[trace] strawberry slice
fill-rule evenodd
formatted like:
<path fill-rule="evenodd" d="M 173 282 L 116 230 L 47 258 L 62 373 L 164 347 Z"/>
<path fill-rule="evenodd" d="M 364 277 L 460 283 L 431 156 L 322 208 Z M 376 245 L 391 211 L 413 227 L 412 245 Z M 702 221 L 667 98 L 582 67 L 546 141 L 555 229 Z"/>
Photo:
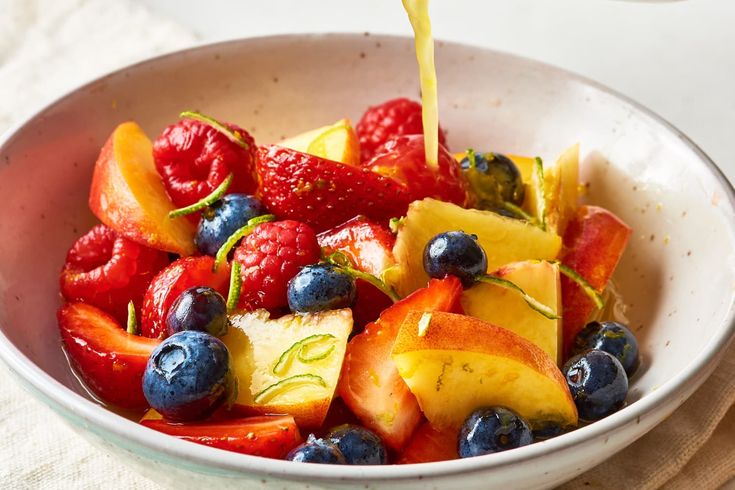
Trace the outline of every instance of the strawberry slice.
<path fill-rule="evenodd" d="M 213 272 L 214 258 L 209 256 L 180 258 L 159 272 L 150 283 L 143 300 L 141 319 L 141 335 L 152 338 L 161 339 L 166 338 L 166 328 L 165 321 L 169 308 L 180 294 L 187 289 L 196 286 L 208 286 L 218 291 L 226 298 L 229 286 L 230 265 L 224 264 Z"/>
<path fill-rule="evenodd" d="M 405 464 L 424 463 L 457 459 L 459 458 L 457 447 L 458 445 L 458 434 L 456 430 L 437 430 L 430 422 L 426 422 L 418 428 L 396 461 L 397 464 Z"/>
<path fill-rule="evenodd" d="M 383 271 L 395 264 L 392 251 L 395 241 L 395 235 L 385 226 L 372 222 L 364 216 L 357 216 L 336 227 L 321 233 L 317 236 L 319 244 L 327 255 L 334 252 L 339 251 L 347 255 L 357 269 L 379 277 Z"/>
<path fill-rule="evenodd" d="M 268 415 L 217 421 L 208 421 L 182 424 L 178 423 L 170 423 L 163 419 L 143 419 L 140 423 L 145 426 L 160 432 L 174 436 L 180 439 L 225 450 L 251 455 L 280 459 L 284 458 L 288 452 L 302 442 L 302 438 L 293 417 L 289 415 Z"/>
<path fill-rule="evenodd" d="M 142 389 L 142 379 L 149 356 L 159 342 L 155 340 L 129 334 L 109 315 L 96 307 L 83 303 L 69 303 L 60 309 L 57 316 L 62 340 L 73 366 L 93 393 L 100 397 L 104 402 L 131 409 L 146 408 L 148 404 L 144 397 Z"/>
<path fill-rule="evenodd" d="M 377 433 L 387 445 L 396 450 L 401 450 L 423 418 L 418 403 L 400 376 L 391 359 L 391 350 L 400 327 L 410 311 L 430 311 L 461 312 L 460 300 L 462 285 L 458 279 L 451 276 L 441 280 L 431 280 L 427 287 L 418 290 L 384 311 L 376 322 L 367 325 L 364 332 L 354 337 L 348 344 L 338 389 L 347 406 L 354 412 L 364 425 Z"/>
<path fill-rule="evenodd" d="M 267 145 L 259 148 L 257 167 L 261 182 L 259 191 L 261 200 L 270 211 L 281 219 L 291 219 L 309 224 L 318 232 L 335 226 L 359 214 L 378 222 L 387 222 L 390 218 L 404 215 L 412 199 L 405 186 L 390 178 L 379 175 L 367 169 L 354 167 L 275 145 Z"/>
<path fill-rule="evenodd" d="M 412 196 L 412 201 L 430 197 L 462 206 L 466 205 L 469 200 L 468 188 L 459 163 L 444 146 L 438 145 L 438 159 L 436 169 L 428 164 L 425 157 L 424 135 L 404 135 L 391 138 L 381 147 L 377 149 L 373 158 L 363 165 L 376 173 L 393 178 L 407 187 Z"/>

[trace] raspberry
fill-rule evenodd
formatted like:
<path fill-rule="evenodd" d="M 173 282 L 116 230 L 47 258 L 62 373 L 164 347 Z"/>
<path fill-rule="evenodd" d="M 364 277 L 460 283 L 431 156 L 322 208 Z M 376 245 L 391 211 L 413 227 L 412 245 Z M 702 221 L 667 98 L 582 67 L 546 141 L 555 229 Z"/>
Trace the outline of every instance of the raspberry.
<path fill-rule="evenodd" d="M 369 107 L 360 120 L 355 128 L 359 138 L 361 153 L 361 161 L 365 162 L 371 159 L 377 149 L 394 136 L 423 134 L 422 113 L 422 106 L 417 102 L 404 98 L 396 98 L 375 106 Z M 446 147 L 446 137 L 443 130 L 439 127 L 439 142 Z"/>
<path fill-rule="evenodd" d="M 183 207 L 191 204 L 210 194 L 232 172 L 234 176 L 229 192 L 250 194 L 254 192 L 257 186 L 257 176 L 255 172 L 256 147 L 253 138 L 243 129 L 228 123 L 228 127 L 239 132 L 248 144 L 248 150 L 240 147 L 226 136 L 212 127 L 202 122 L 190 119 L 183 119 L 177 123 L 166 128 L 153 144 L 153 152 L 156 168 L 171 199 L 177 207 Z"/>
<path fill-rule="evenodd" d="M 243 241 L 234 253 L 234 259 L 241 264 L 242 288 L 239 306 L 249 309 L 264 308 L 272 310 L 288 306 L 286 293 L 289 280 L 304 266 L 318 262 L 320 257 L 320 250 L 315 233 L 308 225 L 292 220 L 281 221 L 261 224 L 249 235 Z"/>
<path fill-rule="evenodd" d="M 127 317 L 127 304 L 131 299 L 139 308 L 147 287 L 152 277 L 169 262 L 166 253 L 149 248 L 122 237 L 105 225 L 98 224 L 76 241 L 69 251 L 60 277 L 61 293 L 67 301 L 82 301 L 95 306 L 114 316 L 117 320 L 124 324 Z"/>

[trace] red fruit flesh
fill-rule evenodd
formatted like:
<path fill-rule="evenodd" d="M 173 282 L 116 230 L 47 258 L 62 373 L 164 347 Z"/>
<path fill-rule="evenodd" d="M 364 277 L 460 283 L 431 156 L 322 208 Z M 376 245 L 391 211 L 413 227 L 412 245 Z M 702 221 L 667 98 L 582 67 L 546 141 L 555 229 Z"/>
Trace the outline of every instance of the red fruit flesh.
<path fill-rule="evenodd" d="M 377 149 L 374 156 L 365 166 L 374 172 L 391 178 L 406 185 L 414 200 L 431 197 L 463 206 L 467 204 L 469 198 L 467 187 L 458 162 L 443 146 L 439 145 L 437 168 L 430 167 L 426 161 L 423 135 L 408 135 L 395 137 L 387 141 L 384 146 Z"/>
<path fill-rule="evenodd" d="M 159 341 L 129 334 L 109 315 L 96 307 L 82 303 L 69 303 L 60 309 L 57 316 L 62 339 L 71 363 L 93 393 L 101 398 L 104 402 L 131 409 L 140 409 L 149 406 L 142 392 L 142 380 L 148 359 Z"/>
<path fill-rule="evenodd" d="M 318 232 L 328 229 L 359 215 L 363 215 L 379 223 L 386 223 L 390 218 L 404 215 L 412 198 L 405 186 L 394 180 L 377 174 L 365 168 L 357 168 L 279 146 L 268 145 L 259 148 L 258 171 L 261 179 L 260 198 L 267 208 L 281 219 L 291 219 L 309 224 Z"/>
<path fill-rule="evenodd" d="M 373 157 L 377 149 L 394 136 L 423 134 L 422 107 L 420 103 L 404 98 L 396 98 L 375 106 L 369 107 L 356 126 L 356 132 L 359 138 L 361 153 L 361 159 L 364 163 Z M 439 127 L 439 142 L 446 147 L 446 137 L 444 131 Z"/>
<path fill-rule="evenodd" d="M 240 307 L 250 310 L 260 308 L 272 310 L 288 306 L 287 297 L 288 281 L 296 275 L 303 266 L 316 263 L 320 258 L 320 251 L 315 232 L 307 225 L 295 221 L 287 220 L 262 224 L 255 228 L 242 242 L 235 252 L 234 260 L 241 264 L 242 286 L 240 300 Z"/>
<path fill-rule="evenodd" d="M 118 322 L 125 322 L 127 317 L 127 306 L 131 299 L 139 310 L 144 294 L 152 277 L 168 263 L 168 257 L 166 253 L 146 247 L 121 236 L 107 226 L 101 224 L 95 226 L 88 232 L 77 240 L 68 252 L 60 279 L 61 293 L 67 301 L 80 301 L 96 306 L 115 317 Z"/>
<path fill-rule="evenodd" d="M 168 422 L 162 419 L 152 419 L 142 420 L 141 424 L 157 431 L 174 436 L 180 439 L 225 450 L 251 455 L 280 459 L 285 458 L 289 451 L 301 443 L 302 438 L 292 416 L 285 415 L 275 415 L 271 416 L 260 416 L 217 421 L 209 421 L 181 424 Z"/>
<path fill-rule="evenodd" d="M 355 302 L 352 307 L 353 323 L 352 335 L 360 333 L 366 325 L 377 320 L 382 312 L 394 304 L 392 299 L 380 290 L 368 282 L 358 279 L 356 282 L 356 297 Z"/>
<path fill-rule="evenodd" d="M 222 133 L 205 123 L 190 119 L 184 119 L 166 128 L 153 144 L 153 152 L 156 168 L 173 203 L 178 207 L 183 207 L 194 203 L 208 195 L 222 183 L 229 173 L 233 173 L 234 178 L 229 191 L 249 194 L 254 193 L 257 187 L 257 176 L 255 172 L 256 147 L 253 138 L 243 129 L 231 124 L 226 125 L 231 129 L 240 133 L 249 148 L 245 149 L 235 143 Z"/>
<path fill-rule="evenodd" d="M 226 298 L 228 293 L 230 269 L 229 264 L 222 264 L 215 273 L 213 270 L 214 258 L 207 256 L 181 258 L 172 263 L 153 278 L 144 296 L 141 318 L 141 335 L 151 338 L 162 339 L 167 336 L 165 321 L 169 309 L 178 296 L 187 289 L 197 286 L 209 286 L 216 290 Z"/>
<path fill-rule="evenodd" d="M 370 221 L 363 216 L 358 216 L 336 227 L 319 234 L 317 238 L 326 255 L 338 251 L 347 255 L 357 269 L 379 277 L 385 269 L 395 264 L 392 251 L 395 241 L 395 235 L 386 227 Z"/>
<path fill-rule="evenodd" d="M 603 291 L 613 274 L 629 240 L 632 230 L 622 221 L 608 210 L 594 206 L 581 206 L 572 220 L 568 224 L 563 238 L 564 252 L 560 261 L 580 274 L 599 292 Z M 563 310 L 562 315 L 563 339 L 565 359 L 574 343 L 575 339 L 580 330 L 585 326 L 595 308 L 594 303 L 575 282 L 562 275 L 561 280 Z"/>
<path fill-rule="evenodd" d="M 416 400 L 399 374 L 391 358 L 391 351 L 401 325 L 410 311 L 440 311 L 461 313 L 460 298 L 462 291 L 462 284 L 455 276 L 439 280 L 431 280 L 427 287 L 418 290 L 384 311 L 376 322 L 367 325 L 364 332 L 354 337 L 348 344 L 338 388 L 339 395 L 365 426 L 377 433 L 387 445 L 399 451 L 409 439 L 422 419 L 421 411 Z"/>
<path fill-rule="evenodd" d="M 398 464 L 407 464 L 424 463 L 457 459 L 459 458 L 457 447 L 458 443 L 458 435 L 456 430 L 439 430 L 433 427 L 429 422 L 425 422 L 422 426 L 417 429 L 413 436 L 404 449 L 396 462 Z"/>

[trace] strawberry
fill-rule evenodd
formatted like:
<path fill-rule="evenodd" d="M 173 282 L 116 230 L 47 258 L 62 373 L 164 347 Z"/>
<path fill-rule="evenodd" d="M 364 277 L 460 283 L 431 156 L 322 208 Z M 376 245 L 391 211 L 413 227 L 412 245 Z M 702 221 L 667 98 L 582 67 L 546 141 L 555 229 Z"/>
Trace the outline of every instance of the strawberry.
<path fill-rule="evenodd" d="M 361 152 L 361 159 L 364 163 L 373 157 L 377 149 L 394 136 L 409 135 L 423 135 L 422 108 L 421 104 L 406 98 L 396 98 L 375 106 L 369 107 L 356 126 L 356 130 L 359 139 Z M 439 127 L 439 142 L 446 147 L 446 137 L 444 131 Z"/>
<path fill-rule="evenodd" d="M 255 170 L 256 147 L 253 138 L 243 129 L 231 124 L 224 124 L 230 129 L 239 133 L 248 149 L 242 147 L 232 141 L 224 134 L 206 123 L 191 119 L 183 119 L 176 123 L 167 127 L 154 143 L 153 152 L 156 168 L 171 199 L 177 207 L 183 207 L 194 203 L 208 195 L 221 184 L 230 172 L 235 176 L 228 192 L 252 194 L 257 186 L 257 176 Z"/>
<path fill-rule="evenodd" d="M 321 233 L 317 237 L 324 254 L 328 255 L 336 251 L 344 253 L 357 269 L 380 278 L 384 270 L 396 264 L 391 251 L 395 242 L 395 235 L 390 230 L 383 226 L 372 222 L 363 216 L 358 216 L 336 227 Z M 376 320 L 382 311 L 392 305 L 393 301 L 376 287 L 362 280 L 356 280 L 357 294 L 355 303 L 352 308 L 355 328 L 352 332 L 357 333 L 368 323 Z"/>
<path fill-rule="evenodd" d="M 226 297 L 228 292 L 230 268 L 228 264 L 223 264 L 215 273 L 213 270 L 214 258 L 207 256 L 181 258 L 172 263 L 153 278 L 144 296 L 141 318 L 141 335 L 151 338 L 162 339 L 166 337 L 166 328 L 165 321 L 170 307 L 182 292 L 192 287 L 199 286 L 210 286 Z"/>
<path fill-rule="evenodd" d="M 180 439 L 239 453 L 278 459 L 283 459 L 289 451 L 301 443 L 302 439 L 298 428 L 292 416 L 288 415 L 270 415 L 224 420 L 195 422 L 183 424 L 177 423 L 170 423 L 163 419 L 143 419 L 141 424 L 157 431 L 174 436 Z"/>
<path fill-rule="evenodd" d="M 400 450 L 409 439 L 422 419 L 421 411 L 416 400 L 399 374 L 391 359 L 391 350 L 401 325 L 410 311 L 432 311 L 461 312 L 460 299 L 462 288 L 461 282 L 455 277 L 449 276 L 441 280 L 431 280 L 427 287 L 418 290 L 384 311 L 376 322 L 367 325 L 364 332 L 354 337 L 348 344 L 338 388 L 338 392 L 348 406 L 366 427 L 374 431 L 393 449 Z"/>
<path fill-rule="evenodd" d="M 336 227 L 321 233 L 316 237 L 326 256 L 338 250 L 347 255 L 357 269 L 379 277 L 385 269 L 395 265 L 392 251 L 395 241 L 395 235 L 389 229 L 382 225 L 369 221 L 365 216 L 357 216 Z"/>
<path fill-rule="evenodd" d="M 291 219 L 307 223 L 318 232 L 335 226 L 359 214 L 380 223 L 387 222 L 390 218 L 404 215 L 412 199 L 405 186 L 390 178 L 379 175 L 364 168 L 357 168 L 279 146 L 270 145 L 259 148 L 258 171 L 261 179 L 260 198 L 267 208 L 280 219 Z"/>
<path fill-rule="evenodd" d="M 60 278 L 61 293 L 67 301 L 80 301 L 94 305 L 112 315 L 120 322 L 125 322 L 127 317 L 127 304 L 132 300 L 138 309 L 141 305 L 144 293 L 152 277 L 169 262 L 166 253 L 146 247 L 121 236 L 107 226 L 100 224 L 95 226 L 76 241 L 68 252 Z"/>
<path fill-rule="evenodd" d="M 456 430 L 439 430 L 433 427 L 429 422 L 426 422 L 418 428 L 406 446 L 397 459 L 397 464 L 405 464 L 424 463 L 457 459 L 459 458 L 457 449 L 458 441 L 458 434 Z"/>
<path fill-rule="evenodd" d="M 150 355 L 159 341 L 130 334 L 119 325 L 110 315 L 91 305 L 83 303 L 69 303 L 60 309 L 57 316 L 62 339 L 71 363 L 93 393 L 101 398 L 104 402 L 130 409 L 139 409 L 149 406 L 142 392 L 142 378 Z"/>
<path fill-rule="evenodd" d="M 406 185 L 414 200 L 431 197 L 463 206 L 470 200 L 467 186 L 459 164 L 446 148 L 439 144 L 437 169 L 430 167 L 426 161 L 423 135 L 406 135 L 393 137 L 381 147 L 377 149 L 373 158 L 363 165 L 377 173 L 393 179 Z"/>
<path fill-rule="evenodd" d="M 240 307 L 249 310 L 264 308 L 272 310 L 288 306 L 287 295 L 288 282 L 296 275 L 303 266 L 313 264 L 319 261 L 320 251 L 315 233 L 308 225 L 290 220 L 265 223 L 258 226 L 246 237 L 235 251 L 234 260 L 241 264 L 241 274 L 242 282 L 240 300 Z"/>

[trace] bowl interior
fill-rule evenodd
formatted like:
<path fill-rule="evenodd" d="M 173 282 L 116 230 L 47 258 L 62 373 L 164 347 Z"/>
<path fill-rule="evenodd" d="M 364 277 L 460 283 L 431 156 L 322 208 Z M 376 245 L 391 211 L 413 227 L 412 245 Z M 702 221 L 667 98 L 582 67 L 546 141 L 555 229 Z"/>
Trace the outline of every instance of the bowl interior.
<path fill-rule="evenodd" d="M 0 193 L 5 199 L 0 211 L 0 330 L 23 354 L 56 380 L 86 397 L 61 351 L 54 313 L 59 305 L 58 274 L 68 247 L 95 222 L 86 205 L 91 173 L 99 149 L 117 123 L 136 119 L 153 138 L 183 110 L 194 109 L 244 126 L 262 144 L 348 116 L 355 122 L 367 106 L 397 96 L 418 97 L 417 72 L 410 39 L 361 36 L 276 37 L 215 45 L 137 65 L 91 83 L 44 110 L 0 146 Z M 643 367 L 632 381 L 631 402 L 645 397 L 717 347 L 731 328 L 728 322 L 735 282 L 734 261 L 733 205 L 728 185 L 703 162 L 703 156 L 661 121 L 592 83 L 544 65 L 479 48 L 437 43 L 441 121 L 453 151 L 471 148 L 540 156 L 551 162 L 567 147 L 580 141 L 583 155 L 583 181 L 590 183 L 585 200 L 611 209 L 635 230 L 615 278 L 627 306 L 631 326 L 638 334 L 643 353 Z"/>

